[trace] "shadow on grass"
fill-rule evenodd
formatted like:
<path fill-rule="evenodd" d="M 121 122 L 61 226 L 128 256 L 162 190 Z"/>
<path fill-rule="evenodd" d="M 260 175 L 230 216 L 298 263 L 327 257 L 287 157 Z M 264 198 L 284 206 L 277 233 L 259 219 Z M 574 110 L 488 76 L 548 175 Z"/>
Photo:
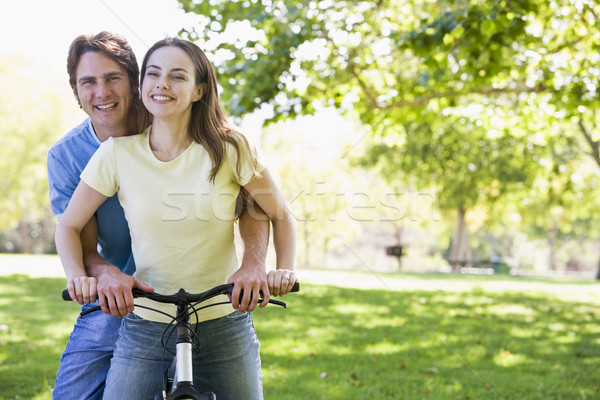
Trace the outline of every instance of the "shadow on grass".
<path fill-rule="evenodd" d="M 600 306 L 551 299 L 544 295 L 515 292 L 486 292 L 479 290 L 468 292 L 397 291 L 361 290 L 306 285 L 300 295 L 286 297 L 289 307 L 287 311 L 263 310 L 255 315 L 262 346 L 266 398 L 307 399 L 550 399 L 580 399 L 600 397 L 600 329 L 597 323 L 600 317 Z"/>
<path fill-rule="evenodd" d="M 0 323 L 3 327 L 0 333 L 0 399 L 25 399 L 39 396 L 49 399 L 61 355 L 78 313 L 80 306 L 62 301 L 60 294 L 65 285 L 64 278 L 30 278 L 24 275 L 3 276 L 0 285 Z"/>

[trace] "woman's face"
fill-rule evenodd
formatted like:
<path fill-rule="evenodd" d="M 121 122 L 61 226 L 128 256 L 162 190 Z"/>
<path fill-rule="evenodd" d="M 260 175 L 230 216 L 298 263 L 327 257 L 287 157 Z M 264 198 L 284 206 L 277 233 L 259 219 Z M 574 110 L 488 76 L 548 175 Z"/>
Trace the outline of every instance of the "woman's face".
<path fill-rule="evenodd" d="M 183 50 L 177 47 L 165 46 L 156 50 L 148 59 L 144 74 L 141 95 L 143 103 L 150 113 L 156 118 L 168 119 L 173 118 L 189 118 L 193 101 L 198 101 L 202 94 L 202 86 L 196 86 L 195 66 L 190 56 Z"/>

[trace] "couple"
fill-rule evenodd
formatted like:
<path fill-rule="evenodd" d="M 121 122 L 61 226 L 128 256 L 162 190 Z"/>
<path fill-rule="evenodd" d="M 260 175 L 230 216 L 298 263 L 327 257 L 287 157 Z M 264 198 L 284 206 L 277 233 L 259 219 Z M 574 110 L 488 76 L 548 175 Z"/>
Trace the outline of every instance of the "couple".
<path fill-rule="evenodd" d="M 102 32 L 94 36 L 80 36 L 71 44 L 67 61 L 70 83 L 78 102 L 89 118 L 55 144 L 48 154 L 48 170 L 52 210 L 59 220 L 56 234 L 57 248 L 67 276 L 69 294 L 86 308 L 97 298 L 105 314 L 95 313 L 78 320 L 62 358 L 53 395 L 57 399 L 91 399 L 104 398 L 147 399 L 160 391 L 161 335 L 167 321 L 159 314 L 133 307 L 131 287 L 171 294 L 181 287 L 195 293 L 226 282 L 235 283 L 232 304 L 212 307 L 202 314 L 200 330 L 204 344 L 194 362 L 195 381 L 201 391 L 214 391 L 220 399 L 235 398 L 262 399 L 259 346 L 250 312 L 256 307 L 259 289 L 265 293 L 264 306 L 269 295 L 286 295 L 294 283 L 295 223 L 275 183 L 245 136 L 232 130 L 220 108 L 215 73 L 204 53 L 192 42 L 172 37 L 159 41 L 146 53 L 138 82 L 138 64 L 130 47 L 120 35 Z M 236 202 L 241 187 L 269 218 L 260 218 L 260 210 L 242 212 L 239 226 L 245 249 L 242 264 L 238 268 L 233 238 Z M 266 273 L 264 264 L 270 219 L 273 224 L 277 270 Z M 163 311 L 174 315 L 174 306 L 163 305 Z M 244 298 L 238 302 L 239 290 L 244 289 Z"/>

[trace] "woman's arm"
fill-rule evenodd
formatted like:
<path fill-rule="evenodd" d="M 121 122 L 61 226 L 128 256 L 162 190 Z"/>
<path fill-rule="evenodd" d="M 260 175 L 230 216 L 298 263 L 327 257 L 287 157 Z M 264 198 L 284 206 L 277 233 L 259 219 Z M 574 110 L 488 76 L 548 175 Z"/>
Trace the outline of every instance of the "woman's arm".
<path fill-rule="evenodd" d="M 284 198 L 268 170 L 264 169 L 259 177 L 255 178 L 247 184 L 244 187 L 260 207 L 267 215 L 271 219 L 273 226 L 273 238 L 276 254 L 277 272 L 273 274 L 269 274 L 268 281 L 271 294 L 277 296 L 283 295 L 289 293 L 295 281 L 295 277 L 293 272 L 295 264 L 296 240 L 296 224 L 293 216 L 287 206 Z"/>
<path fill-rule="evenodd" d="M 96 299 L 96 279 L 87 275 L 83 261 L 81 234 L 83 229 L 90 220 L 99 206 L 105 201 L 107 197 L 88 186 L 85 182 L 81 181 L 75 190 L 63 215 L 57 227 L 55 239 L 58 253 L 64 268 L 67 280 L 67 287 L 72 299 L 82 304 L 88 304 Z"/>

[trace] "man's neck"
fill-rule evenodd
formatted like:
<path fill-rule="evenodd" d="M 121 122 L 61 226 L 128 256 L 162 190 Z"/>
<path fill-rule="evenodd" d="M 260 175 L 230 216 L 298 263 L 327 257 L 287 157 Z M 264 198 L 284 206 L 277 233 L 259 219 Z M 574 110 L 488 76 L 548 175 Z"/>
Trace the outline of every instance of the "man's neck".
<path fill-rule="evenodd" d="M 126 127 L 113 129 L 107 129 L 103 127 L 97 129 L 94 125 L 92 120 L 92 124 L 95 133 L 98 139 L 102 142 L 106 141 L 109 137 L 116 137 L 125 136 L 130 133 Z"/>
<path fill-rule="evenodd" d="M 117 137 L 126 136 L 138 133 L 137 128 L 137 119 L 134 115 L 130 115 L 126 124 L 122 124 L 117 127 L 112 128 L 99 125 L 98 127 L 91 121 L 94 131 L 98 139 L 102 142 L 106 141 L 111 137 Z"/>

